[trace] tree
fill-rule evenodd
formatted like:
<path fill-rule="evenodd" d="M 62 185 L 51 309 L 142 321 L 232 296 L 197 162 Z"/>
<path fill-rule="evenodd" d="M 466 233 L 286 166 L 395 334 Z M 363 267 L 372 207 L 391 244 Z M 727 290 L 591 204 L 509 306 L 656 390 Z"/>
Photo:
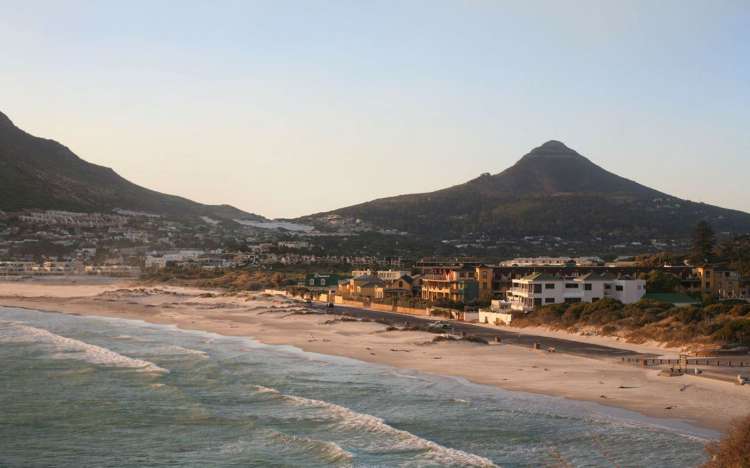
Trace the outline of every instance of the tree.
<path fill-rule="evenodd" d="M 750 275 L 750 235 L 741 235 L 729 240 L 724 241 L 719 247 L 719 254 L 722 261 L 729 262 L 730 266 L 744 275 Z"/>
<path fill-rule="evenodd" d="M 696 226 L 694 230 L 691 257 L 694 264 L 706 263 L 710 261 L 713 256 L 713 252 L 715 244 L 715 235 L 713 230 L 709 223 L 705 221 L 700 221 Z"/>
<path fill-rule="evenodd" d="M 680 280 L 673 274 L 659 270 L 653 270 L 646 276 L 646 289 L 648 292 L 661 293 L 673 293 L 680 285 Z"/>

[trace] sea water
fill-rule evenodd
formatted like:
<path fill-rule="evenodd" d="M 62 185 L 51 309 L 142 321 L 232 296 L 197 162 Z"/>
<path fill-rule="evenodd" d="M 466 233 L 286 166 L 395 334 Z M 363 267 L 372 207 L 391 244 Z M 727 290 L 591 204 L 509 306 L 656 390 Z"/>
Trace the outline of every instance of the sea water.
<path fill-rule="evenodd" d="M 250 338 L 226 337 L 127 320 L 84 317 L 0 307 L 0 466 L 22 467 L 261 466 L 599 466 L 682 467 L 699 465 L 704 460 L 703 445 L 716 434 L 678 422 L 645 418 L 631 412 L 561 399 L 500 390 L 463 381 L 301 351 L 293 347 L 264 345 Z"/>

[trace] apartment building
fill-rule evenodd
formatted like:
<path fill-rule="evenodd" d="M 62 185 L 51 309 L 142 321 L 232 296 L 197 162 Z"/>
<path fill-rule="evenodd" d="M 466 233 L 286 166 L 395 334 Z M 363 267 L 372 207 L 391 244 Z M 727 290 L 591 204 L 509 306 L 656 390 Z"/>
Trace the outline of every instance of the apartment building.
<path fill-rule="evenodd" d="M 700 280 L 700 289 L 702 293 L 709 294 L 722 299 L 741 299 L 750 300 L 750 279 L 744 277 L 736 270 L 727 267 L 723 265 L 706 265 L 695 268 L 694 270 Z"/>
<path fill-rule="evenodd" d="M 512 310 L 528 312 L 539 306 L 563 303 L 593 302 L 603 298 L 611 298 L 627 304 L 639 301 L 646 292 L 645 281 L 626 277 L 618 277 L 605 273 L 590 273 L 576 277 L 562 277 L 546 273 L 534 273 L 525 277 L 514 280 L 508 297 Z"/>
<path fill-rule="evenodd" d="M 434 302 L 444 301 L 459 302 L 466 304 L 479 300 L 479 284 L 476 278 L 476 266 L 463 265 L 459 267 L 447 265 L 443 267 L 438 266 L 431 268 L 429 273 L 425 273 L 421 279 L 421 295 L 422 299 Z"/>

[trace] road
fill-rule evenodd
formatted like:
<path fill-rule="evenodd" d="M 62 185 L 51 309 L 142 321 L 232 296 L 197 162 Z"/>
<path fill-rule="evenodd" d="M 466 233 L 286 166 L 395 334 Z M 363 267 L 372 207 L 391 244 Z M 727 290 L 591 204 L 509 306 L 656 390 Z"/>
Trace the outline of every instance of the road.
<path fill-rule="evenodd" d="M 579 342 L 557 338 L 547 337 L 503 330 L 457 321 L 445 321 L 451 324 L 453 333 L 480 336 L 492 342 L 498 336 L 503 343 L 531 347 L 537 342 L 543 349 L 554 348 L 556 352 L 560 352 L 589 357 L 611 358 L 647 356 L 631 351 L 600 345 Z M 315 304 L 311 307 L 320 312 L 335 315 L 343 315 L 374 320 L 381 320 L 393 326 L 403 326 L 405 322 L 412 326 L 425 326 L 435 322 L 434 319 L 354 307 L 337 305 L 332 309 L 326 308 L 325 304 Z"/>

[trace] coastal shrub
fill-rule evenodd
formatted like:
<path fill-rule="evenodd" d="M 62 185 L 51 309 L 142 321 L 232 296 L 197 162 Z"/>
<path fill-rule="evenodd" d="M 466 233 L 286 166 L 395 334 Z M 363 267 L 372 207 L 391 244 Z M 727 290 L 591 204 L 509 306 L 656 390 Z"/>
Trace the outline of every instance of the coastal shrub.
<path fill-rule="evenodd" d="M 458 339 L 452 336 L 446 335 L 440 335 L 433 338 L 432 342 L 435 343 L 446 341 L 457 341 Z"/>
<path fill-rule="evenodd" d="M 732 307 L 728 313 L 733 316 L 736 317 L 746 316 L 750 315 L 750 304 L 739 304 Z"/>
<path fill-rule="evenodd" d="M 708 444 L 706 450 L 710 458 L 708 462 L 703 465 L 704 468 L 743 468 L 750 467 L 750 415 L 734 421 L 724 438 L 719 441 Z"/>
<path fill-rule="evenodd" d="M 463 341 L 466 341 L 474 343 L 487 345 L 490 343 L 486 339 L 480 336 L 474 335 L 470 335 L 462 338 Z"/>
<path fill-rule="evenodd" d="M 593 327 L 603 334 L 626 336 L 630 341 L 639 342 L 652 340 L 678 346 L 690 343 L 713 344 L 723 345 L 730 344 L 750 345 L 750 303 L 715 303 L 704 306 L 677 307 L 671 304 L 659 301 L 643 300 L 637 303 L 625 305 L 608 298 L 591 303 L 557 304 L 540 307 L 529 313 L 514 318 L 514 325 L 523 327 L 538 325 L 572 330 Z"/>
<path fill-rule="evenodd" d="M 726 343 L 733 343 L 745 345 L 750 345 L 750 319 L 742 319 L 738 320 L 729 320 L 718 330 L 713 335 L 719 340 Z"/>

